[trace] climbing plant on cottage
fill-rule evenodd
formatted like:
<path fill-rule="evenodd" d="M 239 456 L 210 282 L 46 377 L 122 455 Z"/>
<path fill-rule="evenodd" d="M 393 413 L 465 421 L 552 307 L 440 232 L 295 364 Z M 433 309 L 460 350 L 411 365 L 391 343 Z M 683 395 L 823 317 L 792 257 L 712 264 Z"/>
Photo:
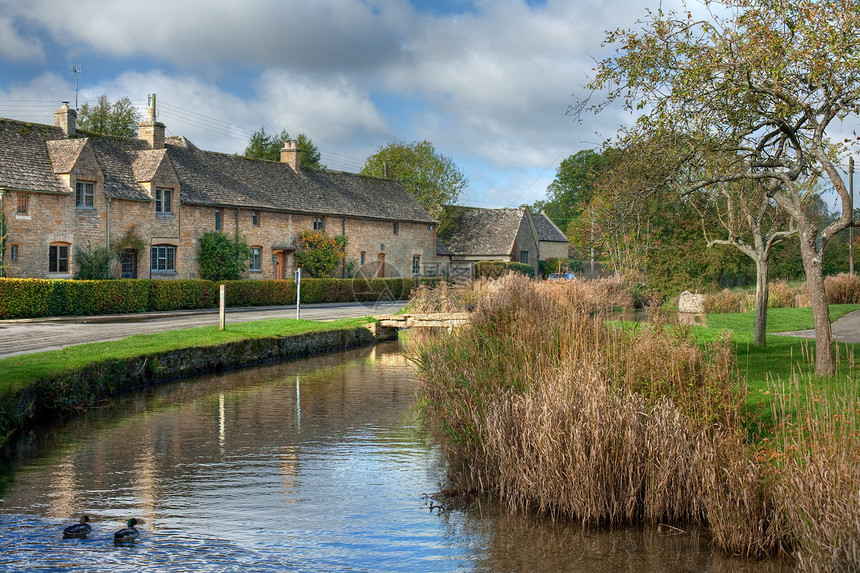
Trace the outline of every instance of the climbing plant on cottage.
<path fill-rule="evenodd" d="M 338 265 L 344 260 L 347 241 L 346 236 L 328 236 L 325 232 L 308 230 L 302 234 L 295 256 L 296 265 L 301 268 L 312 277 L 318 278 L 331 277 Z"/>
<path fill-rule="evenodd" d="M 247 270 L 250 254 L 250 249 L 243 237 L 232 238 L 228 235 L 217 231 L 211 231 L 204 234 L 198 241 L 198 259 L 201 279 L 213 281 L 236 280 L 241 279 L 241 274 Z"/>

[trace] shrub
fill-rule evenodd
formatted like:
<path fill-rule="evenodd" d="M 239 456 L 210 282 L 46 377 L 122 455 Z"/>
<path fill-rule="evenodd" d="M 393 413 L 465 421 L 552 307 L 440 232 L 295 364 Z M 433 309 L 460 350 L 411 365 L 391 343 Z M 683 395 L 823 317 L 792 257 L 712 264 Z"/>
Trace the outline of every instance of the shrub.
<path fill-rule="evenodd" d="M 111 264 L 114 258 L 114 254 L 104 246 L 100 245 L 93 247 L 88 246 L 87 249 L 76 248 L 76 257 L 75 259 L 78 270 L 74 278 L 80 280 L 104 280 L 113 278 L 111 274 Z"/>
<path fill-rule="evenodd" d="M 174 280 L 144 279 L 149 285 L 149 310 L 160 311 L 186 309 L 211 308 L 218 306 L 218 288 L 214 282 L 200 279 L 184 280 Z"/>
<path fill-rule="evenodd" d="M 224 233 L 211 231 L 204 234 L 198 241 L 198 250 L 199 272 L 201 279 L 211 281 L 237 280 L 241 278 L 241 274 L 247 270 L 250 254 L 250 250 L 244 238 L 232 238 Z"/>
<path fill-rule="evenodd" d="M 331 276 L 338 264 L 344 260 L 347 241 L 345 236 L 330 237 L 325 232 L 306 230 L 300 237 L 298 249 L 295 253 L 296 265 L 304 270 L 313 278 L 321 278 Z"/>

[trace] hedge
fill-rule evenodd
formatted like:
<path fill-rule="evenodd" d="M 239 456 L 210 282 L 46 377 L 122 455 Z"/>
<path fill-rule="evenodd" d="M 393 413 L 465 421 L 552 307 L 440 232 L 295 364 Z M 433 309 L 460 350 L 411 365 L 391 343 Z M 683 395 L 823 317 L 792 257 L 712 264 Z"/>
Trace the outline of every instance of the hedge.
<path fill-rule="evenodd" d="M 215 308 L 219 305 L 219 283 L 203 280 L 174 280 L 140 279 L 107 280 L 11 279 L 0 278 L 0 319 L 123 313 L 188 309 Z M 410 279 L 310 279 L 302 279 L 301 303 L 306 304 L 336 302 L 370 302 L 407 299 L 412 290 L 421 284 L 434 284 L 444 279 L 434 278 Z M 226 285 L 226 303 L 228 307 L 251 306 L 278 306 L 296 304 L 296 285 L 294 280 L 239 280 L 222 282 Z"/>
<path fill-rule="evenodd" d="M 504 261 L 479 261 L 475 263 L 476 273 L 476 278 L 484 277 L 491 278 L 497 278 L 511 272 L 517 272 L 528 276 L 534 278 L 536 274 L 533 266 L 523 263 Z"/>

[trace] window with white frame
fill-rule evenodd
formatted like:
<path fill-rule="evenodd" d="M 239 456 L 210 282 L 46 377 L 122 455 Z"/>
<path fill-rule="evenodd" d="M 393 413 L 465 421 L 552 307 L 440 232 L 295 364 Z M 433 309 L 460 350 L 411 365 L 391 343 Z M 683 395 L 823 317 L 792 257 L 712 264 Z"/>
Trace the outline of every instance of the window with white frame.
<path fill-rule="evenodd" d="M 325 222 L 324 218 L 320 217 L 315 217 L 313 221 L 313 230 L 317 230 L 324 231 L 325 229 Z"/>
<path fill-rule="evenodd" d="M 75 196 L 76 200 L 76 207 L 79 209 L 92 209 L 94 206 L 94 182 L 84 181 L 76 181 L 76 192 Z"/>
<path fill-rule="evenodd" d="M 173 189 L 167 188 L 156 188 L 155 193 L 156 213 L 172 213 L 172 193 Z"/>
<path fill-rule="evenodd" d="M 415 275 L 420 275 L 420 255 L 414 255 L 412 259 L 412 274 Z"/>
<path fill-rule="evenodd" d="M 151 249 L 151 270 L 154 272 L 172 272 L 176 270 L 175 262 L 176 254 L 176 247 L 172 245 L 154 245 Z"/>
<path fill-rule="evenodd" d="M 49 272 L 54 273 L 69 273 L 69 244 L 51 244 L 49 247 Z"/>
<path fill-rule="evenodd" d="M 261 272 L 262 251 L 262 247 L 251 247 L 250 249 L 249 270 L 252 272 Z"/>
<path fill-rule="evenodd" d="M 260 225 L 259 216 L 259 212 L 257 211 L 253 211 L 252 214 L 252 226 L 257 227 L 261 226 Z"/>

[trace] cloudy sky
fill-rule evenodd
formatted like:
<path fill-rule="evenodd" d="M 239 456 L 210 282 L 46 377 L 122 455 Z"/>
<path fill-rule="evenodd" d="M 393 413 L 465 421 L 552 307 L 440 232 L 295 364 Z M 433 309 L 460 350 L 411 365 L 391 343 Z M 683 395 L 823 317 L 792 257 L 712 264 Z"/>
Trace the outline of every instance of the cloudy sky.
<path fill-rule="evenodd" d="M 428 140 L 454 160 L 470 181 L 460 203 L 482 207 L 509 207 L 542 199 L 560 161 L 580 149 L 596 147 L 629 117 L 610 111 L 578 123 L 565 112 L 582 95 L 595 58 L 607 54 L 601 44 L 605 29 L 630 25 L 660 1 L 600 0 L 151 0 L 132 2 L 124 0 L 0 0 L 0 116 L 48 124 L 61 101 L 75 102 L 75 77 L 70 66 L 78 67 L 78 105 L 105 94 L 113 100 L 126 95 L 144 111 L 148 93 L 157 93 L 159 119 L 166 124 L 169 135 L 184 135 L 201 148 L 231 153 L 242 153 L 251 133 L 263 126 L 271 134 L 286 128 L 293 137 L 304 132 L 318 147 L 328 168 L 356 172 L 378 147 L 396 141 Z"/>

